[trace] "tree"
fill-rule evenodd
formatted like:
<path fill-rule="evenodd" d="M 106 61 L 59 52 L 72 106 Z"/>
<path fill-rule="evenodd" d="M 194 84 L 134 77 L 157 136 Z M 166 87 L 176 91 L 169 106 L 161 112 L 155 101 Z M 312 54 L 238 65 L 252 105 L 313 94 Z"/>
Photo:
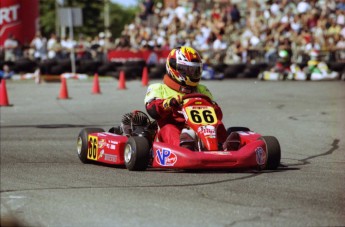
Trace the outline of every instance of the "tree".
<path fill-rule="evenodd" d="M 80 34 L 87 36 L 93 37 L 97 35 L 101 32 L 105 30 L 104 23 L 104 0 L 93 1 L 83 0 L 66 0 L 58 2 L 63 2 L 63 5 L 58 5 L 58 7 L 79 7 L 82 9 L 83 17 L 83 27 L 74 27 L 75 38 Z M 134 20 L 135 16 L 140 9 L 137 7 L 131 7 L 127 8 L 117 4 L 110 2 L 110 25 L 109 29 L 112 34 L 115 38 L 120 36 L 123 29 L 125 25 L 130 23 Z M 56 10 L 57 6 L 55 1 L 40 0 L 40 28 L 43 35 L 47 37 L 50 35 L 48 34 L 55 32 L 56 22 L 56 17 L 57 13 Z"/>
<path fill-rule="evenodd" d="M 139 12 L 139 8 L 135 7 L 125 8 L 117 4 L 111 4 L 110 9 L 110 19 L 111 23 L 109 28 L 115 38 L 120 36 L 123 29 L 125 25 L 130 23 L 134 21 L 135 17 L 135 15 Z"/>

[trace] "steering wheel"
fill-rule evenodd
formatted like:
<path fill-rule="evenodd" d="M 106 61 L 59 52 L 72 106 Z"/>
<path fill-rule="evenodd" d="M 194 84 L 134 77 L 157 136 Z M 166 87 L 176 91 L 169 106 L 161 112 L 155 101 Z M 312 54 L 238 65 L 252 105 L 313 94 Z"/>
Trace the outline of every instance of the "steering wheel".
<path fill-rule="evenodd" d="M 210 97 L 204 94 L 198 93 L 190 93 L 192 94 L 187 94 L 182 97 L 182 100 L 185 100 L 191 98 L 201 98 L 211 103 L 212 103 L 212 101 Z"/>

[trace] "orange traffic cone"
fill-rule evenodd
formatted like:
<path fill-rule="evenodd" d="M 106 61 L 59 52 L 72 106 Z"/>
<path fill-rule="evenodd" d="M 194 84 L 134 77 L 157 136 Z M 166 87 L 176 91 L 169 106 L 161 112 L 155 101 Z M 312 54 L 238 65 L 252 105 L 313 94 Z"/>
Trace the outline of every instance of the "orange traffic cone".
<path fill-rule="evenodd" d="M 146 67 L 143 68 L 142 79 L 142 85 L 144 86 L 148 86 L 149 78 L 148 72 L 148 68 Z"/>
<path fill-rule="evenodd" d="M 61 83 L 60 94 L 58 98 L 59 99 L 69 99 L 67 85 L 67 81 L 65 77 L 61 77 Z"/>
<path fill-rule="evenodd" d="M 97 73 L 94 75 L 93 84 L 92 94 L 101 94 L 99 82 L 98 75 Z"/>
<path fill-rule="evenodd" d="M 1 80 L 0 93 L 0 106 L 13 106 L 9 104 L 8 95 L 7 96 L 6 80 L 4 79 Z"/>
<path fill-rule="evenodd" d="M 119 80 L 118 89 L 123 90 L 121 89 L 126 89 L 125 80 L 125 74 L 123 70 L 120 71 Z"/>

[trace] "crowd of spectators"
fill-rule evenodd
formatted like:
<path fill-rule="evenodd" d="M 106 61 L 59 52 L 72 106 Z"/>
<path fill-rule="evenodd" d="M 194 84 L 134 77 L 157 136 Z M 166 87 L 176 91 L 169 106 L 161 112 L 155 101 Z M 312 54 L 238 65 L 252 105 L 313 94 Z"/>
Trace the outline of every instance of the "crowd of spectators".
<path fill-rule="evenodd" d="M 77 60 L 97 60 L 102 61 L 106 60 L 106 51 L 114 48 L 114 42 L 110 36 L 106 36 L 103 32 L 93 38 L 87 38 L 82 35 L 79 36 L 78 40 L 72 40 L 67 37 L 60 38 L 56 34 L 52 33 L 48 39 L 42 36 L 40 32 L 37 32 L 35 37 L 29 44 L 20 44 L 11 33 L 4 43 L 4 60 L 13 62 L 19 59 L 24 58 L 30 59 L 37 62 L 43 61 L 47 59 L 54 59 L 56 60 L 69 59 L 72 52 L 74 52 Z"/>
<path fill-rule="evenodd" d="M 156 4 L 150 14 L 144 17 L 140 16 L 123 30 L 121 39 L 127 40 L 119 42 L 118 48 L 130 48 L 137 49 L 150 47 L 157 48 L 171 48 L 181 45 L 190 45 L 200 51 L 205 61 L 222 62 L 227 64 L 263 61 L 272 62 L 280 49 L 288 50 L 295 62 L 302 61 L 303 56 L 308 56 L 312 48 L 327 52 L 332 60 L 345 60 L 345 0 L 313 0 L 309 1 L 283 0 L 261 0 L 251 2 L 251 7 L 246 3 L 233 4 L 229 1 L 220 1 L 206 5 L 199 1 L 184 1 L 174 8 L 169 6 L 163 8 L 161 4 Z"/>
<path fill-rule="evenodd" d="M 67 37 L 60 38 L 53 34 L 49 37 L 44 37 L 38 32 L 35 38 L 28 44 L 19 44 L 11 34 L 4 44 L 4 61 L 14 61 L 19 58 L 24 57 L 39 61 L 47 59 L 65 59 L 69 57 L 73 47 L 77 60 L 90 59 L 102 61 L 106 61 L 106 51 L 117 49 L 126 50 L 153 49 L 169 49 L 181 45 L 189 45 L 201 52 L 205 62 L 231 64 L 263 61 L 270 62 L 275 59 L 279 49 L 288 50 L 294 62 L 302 61 L 303 54 L 308 54 L 312 48 L 333 53 L 332 58 L 339 60 L 345 60 L 345 0 L 313 0 L 309 1 L 285 0 L 265 0 L 251 1 L 251 6 L 246 5 L 250 2 L 234 4 L 229 1 L 218 1 L 207 4 L 202 1 L 180 1 L 177 6 L 164 6 L 160 3 L 156 3 L 152 0 L 146 0 L 141 5 L 142 9 L 133 22 L 125 26 L 119 38 L 113 40 L 111 35 L 102 32 L 94 38 L 79 36 L 77 40 L 72 40 Z"/>

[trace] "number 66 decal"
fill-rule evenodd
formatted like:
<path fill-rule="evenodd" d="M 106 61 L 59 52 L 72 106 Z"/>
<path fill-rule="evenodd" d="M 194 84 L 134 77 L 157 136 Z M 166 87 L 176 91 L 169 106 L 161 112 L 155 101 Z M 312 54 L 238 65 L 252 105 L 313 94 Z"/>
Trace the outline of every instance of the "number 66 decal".
<path fill-rule="evenodd" d="M 91 134 L 88 138 L 89 144 L 90 146 L 88 148 L 87 158 L 91 160 L 97 160 L 98 143 L 98 138 L 95 136 L 91 136 Z"/>
<path fill-rule="evenodd" d="M 192 123 L 197 124 L 205 125 L 209 124 L 213 124 L 217 122 L 217 118 L 215 113 L 214 108 L 210 107 L 195 108 L 191 107 L 187 107 L 186 110 L 188 117 Z"/>

